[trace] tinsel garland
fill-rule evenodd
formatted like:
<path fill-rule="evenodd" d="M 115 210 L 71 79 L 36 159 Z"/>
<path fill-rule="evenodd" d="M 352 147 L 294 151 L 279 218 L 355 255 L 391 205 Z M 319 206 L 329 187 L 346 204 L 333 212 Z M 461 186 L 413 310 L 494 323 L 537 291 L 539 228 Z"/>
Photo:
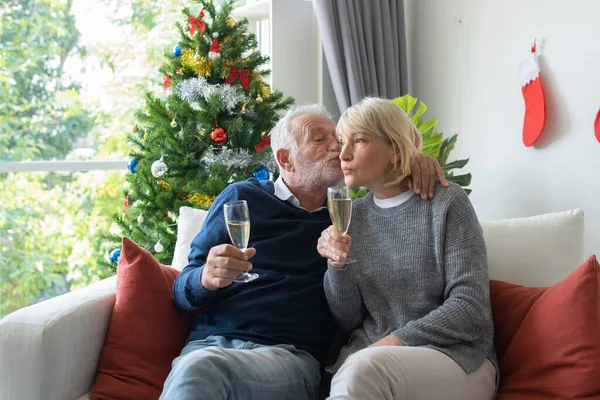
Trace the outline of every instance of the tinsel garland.
<path fill-rule="evenodd" d="M 261 160 L 261 164 L 270 172 L 273 173 L 274 171 L 278 171 L 279 167 L 271 151 L 270 150 L 268 151 L 263 151 L 263 160 Z"/>
<path fill-rule="evenodd" d="M 207 152 L 203 160 L 207 164 L 211 166 L 214 165 L 223 165 L 231 169 L 246 169 L 255 164 L 257 162 L 247 149 L 230 149 L 225 147 L 220 149 L 216 149 L 211 152 Z"/>
<path fill-rule="evenodd" d="M 261 86 L 261 90 L 260 88 L 262 98 L 266 100 L 267 99 L 271 96 L 271 89 L 268 85 L 264 84 L 262 85 Z"/>
<path fill-rule="evenodd" d="M 249 79 L 252 85 L 253 82 L 260 81 L 262 80 L 262 75 L 257 71 L 251 71 L 249 78 Z"/>
<path fill-rule="evenodd" d="M 216 198 L 216 196 L 211 196 L 203 194 L 196 193 L 191 195 L 189 195 L 186 200 L 193 204 L 200 207 L 206 208 L 210 207 L 210 206 Z"/>
<path fill-rule="evenodd" d="M 180 98 L 191 103 L 198 100 L 201 96 L 205 101 L 209 101 L 214 94 L 218 95 L 223 108 L 229 112 L 233 111 L 239 103 L 245 103 L 248 101 L 248 97 L 246 96 L 236 88 L 226 84 L 209 84 L 204 77 L 188 79 L 180 82 L 176 85 L 176 91 Z"/>
<path fill-rule="evenodd" d="M 194 71 L 199 76 L 211 76 L 213 63 L 213 60 L 207 57 L 201 56 L 199 58 L 195 57 L 196 53 L 194 49 L 190 48 L 187 48 L 182 51 L 181 60 L 183 64 Z M 225 59 L 220 60 L 220 69 L 219 74 L 222 79 L 225 79 L 230 73 L 231 67 L 235 64 L 235 60 Z M 260 74 L 256 73 L 251 76 L 251 79 L 261 79 Z M 176 73 L 183 74 L 183 69 L 181 69 Z"/>
<path fill-rule="evenodd" d="M 278 166 L 273 156 L 271 151 L 262 151 L 260 159 L 250 153 L 250 151 L 246 149 L 230 149 L 225 147 L 220 149 L 216 149 L 212 152 L 207 152 L 203 159 L 206 164 L 210 166 L 215 165 L 223 165 L 231 169 L 247 169 L 258 164 L 263 165 L 269 172 L 278 171 Z"/>
<path fill-rule="evenodd" d="M 212 67 L 213 60 L 212 60 L 207 57 L 201 57 L 197 62 L 194 58 L 195 54 L 195 50 L 189 48 L 184 49 L 181 57 L 182 63 L 193 70 L 197 75 L 202 76 L 210 76 Z"/>
<path fill-rule="evenodd" d="M 164 180 L 159 180 L 158 183 L 159 186 L 163 192 L 167 192 L 168 191 L 170 187 L 169 183 Z"/>
<path fill-rule="evenodd" d="M 223 59 L 222 61 L 221 59 L 221 64 L 220 75 L 221 79 L 225 79 L 229 76 L 231 69 L 231 67 L 235 64 L 234 61 L 230 60 Z"/>

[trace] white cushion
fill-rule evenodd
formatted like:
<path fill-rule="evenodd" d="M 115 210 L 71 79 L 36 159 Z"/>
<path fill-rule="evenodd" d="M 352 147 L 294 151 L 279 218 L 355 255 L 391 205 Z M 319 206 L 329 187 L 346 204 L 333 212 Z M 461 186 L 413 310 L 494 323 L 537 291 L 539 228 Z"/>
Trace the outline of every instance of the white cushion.
<path fill-rule="evenodd" d="M 489 278 L 527 286 L 551 286 L 564 278 L 583 262 L 584 222 L 584 214 L 582 210 L 577 209 L 563 212 L 547 214 L 525 218 L 506 219 L 481 223 L 488 252 Z"/>
<path fill-rule="evenodd" d="M 188 264 L 188 257 L 190 250 L 191 242 L 200 231 L 208 213 L 207 211 L 184 206 L 185 207 L 180 207 L 178 222 L 177 239 L 174 252 L 174 256 L 171 265 L 174 268 L 181 270 Z"/>

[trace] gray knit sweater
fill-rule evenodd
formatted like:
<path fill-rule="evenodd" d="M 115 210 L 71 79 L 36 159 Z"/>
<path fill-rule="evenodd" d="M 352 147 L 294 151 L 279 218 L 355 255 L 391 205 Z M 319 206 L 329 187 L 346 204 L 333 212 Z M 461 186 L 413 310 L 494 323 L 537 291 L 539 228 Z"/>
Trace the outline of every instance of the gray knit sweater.
<path fill-rule="evenodd" d="M 468 374 L 481 366 L 487 356 L 498 369 L 493 346 L 493 326 L 490 304 L 486 249 L 481 228 L 469 199 L 461 187 L 451 183 L 449 189 L 437 184 L 434 200 L 423 200 L 418 194 L 396 207 L 380 208 L 375 204 L 371 193 L 353 203 L 351 226 L 348 232 L 352 239 L 349 256 L 357 261 L 341 270 L 329 266 L 324 282 L 327 299 L 338 326 L 345 331 L 351 332 L 350 343 L 344 346 L 336 363 L 327 370 L 334 374 L 349 355 L 370 345 L 391 333 L 408 346 L 429 347 L 440 351 L 454 359 Z"/>

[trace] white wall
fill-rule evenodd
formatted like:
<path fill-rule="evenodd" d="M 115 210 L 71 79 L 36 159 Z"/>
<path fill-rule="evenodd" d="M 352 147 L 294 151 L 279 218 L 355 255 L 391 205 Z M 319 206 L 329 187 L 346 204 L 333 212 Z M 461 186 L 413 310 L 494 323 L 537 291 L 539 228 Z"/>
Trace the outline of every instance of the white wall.
<path fill-rule="evenodd" d="M 295 99 L 296 104 L 313 103 L 317 101 L 319 96 L 317 84 L 318 70 L 318 50 L 315 46 L 316 21 L 311 3 L 293 0 L 271 0 L 271 22 L 272 26 L 271 35 L 272 86 L 287 96 L 291 96 Z"/>
<path fill-rule="evenodd" d="M 446 134 L 460 133 L 454 155 L 458 158 L 471 157 L 465 170 L 473 174 L 471 199 L 481 220 L 527 216 L 576 208 L 584 209 L 586 222 L 586 256 L 594 253 L 600 256 L 600 145 L 594 137 L 593 121 L 600 104 L 600 1 L 594 0 L 519 0 L 405 0 L 408 36 L 409 69 L 411 94 L 425 101 L 429 108 L 426 116 L 438 115 L 438 128 Z M 546 128 L 534 147 L 526 148 L 522 142 L 522 127 L 524 104 L 516 71 L 517 64 L 527 56 L 534 37 L 542 44 L 540 61 L 547 103 L 547 117 Z"/>

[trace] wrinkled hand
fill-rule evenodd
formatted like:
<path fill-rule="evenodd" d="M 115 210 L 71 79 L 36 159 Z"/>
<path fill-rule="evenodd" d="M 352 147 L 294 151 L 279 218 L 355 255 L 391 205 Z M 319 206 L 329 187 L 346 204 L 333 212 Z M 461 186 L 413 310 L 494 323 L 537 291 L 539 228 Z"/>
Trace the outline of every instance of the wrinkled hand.
<path fill-rule="evenodd" d="M 415 193 L 420 194 L 423 199 L 429 198 L 433 198 L 435 190 L 435 178 L 437 177 L 443 187 L 448 187 L 448 184 L 441 166 L 435 158 L 424 154 L 420 154 L 414 158 L 411 164 L 411 177 L 410 175 L 407 182 L 410 189 L 414 189 Z"/>
<path fill-rule="evenodd" d="M 210 249 L 201 277 L 201 283 L 204 288 L 210 291 L 214 291 L 220 288 L 226 287 L 232 284 L 233 280 L 243 272 L 251 270 L 253 266 L 247 260 L 256 254 L 256 249 L 250 248 L 243 251 L 229 244 L 223 244 Z"/>
<path fill-rule="evenodd" d="M 322 256 L 328 259 L 331 265 L 335 268 L 340 269 L 344 268 L 344 262 L 347 258 L 351 240 L 351 236 L 338 233 L 332 225 L 323 231 L 318 241 L 317 250 Z"/>
<path fill-rule="evenodd" d="M 369 347 L 388 346 L 404 346 L 406 345 L 395 336 L 393 335 L 389 335 L 370 345 Z"/>

